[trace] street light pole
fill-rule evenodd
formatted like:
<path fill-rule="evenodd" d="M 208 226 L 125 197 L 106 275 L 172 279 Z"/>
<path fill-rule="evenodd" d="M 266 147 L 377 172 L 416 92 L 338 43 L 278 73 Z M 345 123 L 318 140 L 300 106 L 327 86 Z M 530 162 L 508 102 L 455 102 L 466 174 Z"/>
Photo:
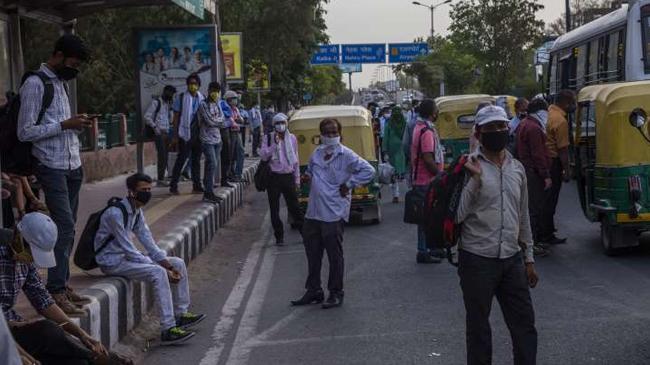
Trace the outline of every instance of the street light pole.
<path fill-rule="evenodd" d="M 447 4 L 452 2 L 452 0 L 446 0 L 434 5 L 429 5 L 423 4 L 417 1 L 413 1 L 412 4 L 419 6 L 421 6 L 429 9 L 430 10 L 431 20 L 431 38 L 433 39 L 435 35 L 434 19 L 435 9 L 442 5 Z"/>

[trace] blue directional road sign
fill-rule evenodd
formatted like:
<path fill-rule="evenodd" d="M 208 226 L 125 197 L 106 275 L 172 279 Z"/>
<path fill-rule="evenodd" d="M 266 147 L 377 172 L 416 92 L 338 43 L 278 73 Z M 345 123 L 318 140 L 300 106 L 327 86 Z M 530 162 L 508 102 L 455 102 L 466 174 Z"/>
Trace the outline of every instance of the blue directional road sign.
<path fill-rule="evenodd" d="M 419 56 L 423 56 L 428 54 L 429 50 L 427 43 L 402 43 L 398 44 L 389 44 L 389 63 L 407 63 L 415 61 Z"/>
<path fill-rule="evenodd" d="M 311 64 L 314 65 L 335 64 L 339 64 L 339 45 L 319 45 L 318 48 L 312 57 Z"/>
<path fill-rule="evenodd" d="M 342 45 L 342 63 L 385 63 L 386 59 L 385 55 L 386 51 L 386 44 L 355 44 L 353 45 Z"/>
<path fill-rule="evenodd" d="M 339 64 L 339 68 L 341 69 L 342 73 L 355 73 L 362 72 L 362 65 L 360 64 Z"/>

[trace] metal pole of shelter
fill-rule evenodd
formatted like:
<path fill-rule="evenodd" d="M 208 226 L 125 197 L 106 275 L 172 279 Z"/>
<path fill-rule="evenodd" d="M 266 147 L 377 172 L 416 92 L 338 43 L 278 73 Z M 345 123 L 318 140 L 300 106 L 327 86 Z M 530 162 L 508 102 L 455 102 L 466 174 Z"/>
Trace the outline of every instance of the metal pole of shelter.
<path fill-rule="evenodd" d="M 566 30 L 567 34 L 570 30 L 571 32 L 571 15 L 570 0 L 565 0 L 565 7 L 566 17 L 565 21 L 566 21 Z"/>
<path fill-rule="evenodd" d="M 349 90 L 352 95 L 353 90 L 352 85 L 352 72 L 350 72 L 348 73 L 349 89 Z"/>
<path fill-rule="evenodd" d="M 434 18 L 435 7 L 433 6 L 430 7 L 431 17 L 431 36 L 432 40 L 434 39 L 435 35 Z"/>

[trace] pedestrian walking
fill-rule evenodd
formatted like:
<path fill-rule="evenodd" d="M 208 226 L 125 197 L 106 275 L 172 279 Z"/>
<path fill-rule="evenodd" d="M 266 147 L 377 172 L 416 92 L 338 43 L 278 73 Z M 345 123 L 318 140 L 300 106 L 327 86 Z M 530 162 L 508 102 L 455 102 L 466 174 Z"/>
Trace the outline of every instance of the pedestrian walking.
<path fill-rule="evenodd" d="M 422 196 L 425 195 L 431 182 L 435 177 L 444 167 L 444 157 L 442 153 L 438 134 L 435 128 L 434 123 L 438 116 L 438 110 L 435 102 L 431 99 L 424 99 L 419 107 L 419 114 L 420 118 L 416 123 L 413 130 L 410 154 L 411 160 L 411 176 L 412 188 L 419 191 Z M 417 227 L 417 249 L 416 262 L 424 264 L 439 263 L 444 256 L 443 250 L 430 251 L 427 247 L 425 232 L 425 225 L 419 224 Z"/>
<path fill-rule="evenodd" d="M 79 133 L 92 125 L 92 118 L 84 114 L 72 117 L 66 82 L 76 79 L 81 65 L 89 59 L 89 51 L 85 43 L 76 35 L 65 35 L 57 40 L 52 54 L 47 63 L 42 64 L 39 70 L 39 75 L 33 75 L 27 78 L 20 90 L 21 106 L 19 113 L 17 129 L 18 138 L 25 142 L 33 142 L 32 155 L 37 159 L 36 175 L 44 194 L 48 210 L 58 229 L 58 238 L 54 251 L 56 258 L 56 265 L 48 269 L 47 288 L 59 307 L 67 314 L 83 314 L 78 305 L 88 303 L 88 299 L 78 295 L 67 285 L 70 277 L 69 256 L 73 246 L 80 190 L 83 179 L 83 171 L 81 163 Z M 42 111 L 45 89 L 52 89 L 52 103 Z"/>
<path fill-rule="evenodd" d="M 204 314 L 194 314 L 189 311 L 190 303 L 189 280 L 185 263 L 181 258 L 168 256 L 155 242 L 148 226 L 142 208 L 151 200 L 151 187 L 152 179 L 146 175 L 137 173 L 127 178 L 126 183 L 128 194 L 120 203 L 121 207 L 112 206 L 102 214 L 95 238 L 96 261 L 103 273 L 109 275 L 122 276 L 132 280 L 147 282 L 154 287 L 155 302 L 159 308 L 161 319 L 161 341 L 165 344 L 174 344 L 186 341 L 196 334 L 186 330 L 206 318 Z M 146 256 L 139 251 L 130 236 L 135 235 L 147 252 Z"/>
<path fill-rule="evenodd" d="M 357 186 L 366 184 L 372 181 L 375 171 L 371 165 L 353 151 L 341 144 L 341 124 L 335 119 L 326 119 L 320 122 L 320 145 L 314 152 L 310 159 L 307 170 L 303 178 L 305 183 L 310 183 L 309 201 L 302 233 L 308 262 L 308 277 L 306 281 L 306 293 L 298 300 L 292 301 L 292 305 L 296 306 L 324 302 L 324 293 L 321 287 L 321 268 L 324 249 L 327 253 L 330 271 L 328 283 L 329 297 L 322 307 L 326 309 L 341 306 L 344 298 L 343 283 L 344 270 L 343 243 L 344 224 L 349 220 L 351 201 L 351 191 Z"/>
<path fill-rule="evenodd" d="M 524 166 L 506 150 L 509 134 L 507 115 L 501 107 L 487 106 L 476 115 L 477 137 L 481 145 L 477 151 L 471 155 L 465 167 L 472 176 L 463 188 L 457 213 L 457 220 L 461 228 L 459 248 L 459 267 L 458 271 L 466 312 L 467 365 L 492 364 L 492 340 L 490 324 L 491 301 L 496 297 L 511 335 L 515 365 L 532 365 L 536 363 L 537 337 L 534 312 L 529 289 L 537 285 L 538 277 L 534 267 L 533 244 L 528 212 L 528 186 Z"/>
<path fill-rule="evenodd" d="M 393 203 L 399 203 L 400 192 L 399 185 L 403 178 L 406 171 L 406 162 L 402 146 L 402 139 L 406 126 L 406 121 L 401 108 L 395 107 L 392 111 L 391 118 L 386 126 L 382 149 L 384 154 L 384 161 L 389 162 L 395 170 L 390 187 L 393 199 Z"/>
<path fill-rule="evenodd" d="M 260 109 L 260 105 L 256 104 L 250 111 L 251 124 L 252 142 L 252 153 L 253 157 L 259 157 L 259 150 L 261 146 L 262 124 L 263 118 Z"/>
<path fill-rule="evenodd" d="M 524 166 L 526 172 L 529 196 L 529 203 L 530 221 L 534 244 L 534 251 L 536 255 L 544 256 L 549 253 L 541 243 L 542 233 L 547 231 L 543 226 L 542 214 L 547 192 L 552 186 L 552 181 L 550 175 L 550 162 L 548 149 L 546 143 L 547 139 L 545 131 L 548 118 L 548 105 L 544 99 L 538 98 L 531 101 L 528 108 L 528 115 L 521 123 L 518 128 L 516 145 L 518 158 Z"/>
<path fill-rule="evenodd" d="M 225 128 L 225 119 L 224 114 L 219 105 L 221 85 L 217 82 L 210 82 L 208 90 L 208 97 L 200 103 L 199 109 L 200 135 L 203 153 L 205 157 L 204 170 L 204 190 L 203 201 L 215 204 L 223 200 L 214 194 L 215 175 L 220 167 L 222 143 L 220 130 Z"/>
<path fill-rule="evenodd" d="M 562 90 L 559 94 L 556 102 L 549 107 L 548 118 L 548 123 L 546 127 L 547 140 L 546 145 L 551 159 L 550 168 L 550 174 L 552 182 L 551 188 L 548 191 L 548 195 L 544 203 L 543 213 L 544 229 L 541 233 L 540 241 L 545 244 L 553 245 L 566 243 L 567 238 L 560 238 L 555 235 L 556 229 L 554 218 L 563 182 L 569 182 L 571 177 L 569 162 L 569 126 L 567 118 L 568 114 L 575 112 L 576 106 L 576 97 L 574 92 L 570 90 Z"/>
<path fill-rule="evenodd" d="M 273 119 L 275 132 L 265 136 L 262 146 L 261 153 L 262 160 L 268 161 L 271 169 L 271 176 L 267 190 L 272 224 L 277 245 L 284 245 L 284 226 L 279 214 L 280 202 L 280 197 L 284 196 L 285 202 L 296 226 L 301 230 L 304 218 L 299 205 L 297 192 L 300 185 L 300 174 L 297 138 L 287 130 L 288 117 L 282 113 L 277 113 Z"/>
<path fill-rule="evenodd" d="M 163 90 L 162 95 L 152 101 L 143 118 L 146 125 L 150 127 L 154 132 L 154 137 L 157 155 L 157 185 L 160 187 L 165 187 L 169 185 L 164 181 L 168 163 L 168 149 L 170 124 L 172 116 L 172 104 L 176 89 L 170 85 L 166 85 Z"/>
<path fill-rule="evenodd" d="M 199 124 L 197 115 L 200 104 L 205 98 L 199 90 L 201 83 L 200 77 L 196 74 L 191 74 L 186 79 L 187 91 L 179 94 L 174 102 L 173 107 L 174 114 L 173 118 L 174 134 L 172 145 L 178 146 L 178 154 L 173 168 L 170 186 L 170 193 L 174 195 L 179 195 L 178 185 L 184 165 L 189 159 L 191 166 L 191 176 L 193 184 L 193 194 L 205 193 L 201 181 L 201 174 L 200 163 L 202 150 L 201 145 Z"/>

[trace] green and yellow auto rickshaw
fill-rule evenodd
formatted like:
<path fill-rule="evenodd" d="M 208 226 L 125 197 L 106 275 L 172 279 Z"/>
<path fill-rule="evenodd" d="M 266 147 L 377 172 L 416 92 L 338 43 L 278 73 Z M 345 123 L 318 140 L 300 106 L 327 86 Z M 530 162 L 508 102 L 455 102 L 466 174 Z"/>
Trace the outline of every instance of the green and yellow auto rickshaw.
<path fill-rule="evenodd" d="M 438 131 L 441 142 L 445 149 L 445 164 L 449 164 L 462 155 L 469 153 L 469 138 L 474 126 L 475 112 L 479 104 L 486 102 L 495 103 L 495 97 L 488 95 L 458 95 L 456 96 L 446 96 L 435 99 L 439 112 L 438 118 L 435 124 Z"/>
<path fill-rule="evenodd" d="M 616 253 L 620 248 L 638 245 L 640 232 L 650 229 L 650 193 L 649 189 L 650 161 L 650 140 L 646 111 L 650 110 L 650 81 L 641 81 L 590 86 L 583 88 L 578 95 L 578 105 L 574 133 L 575 172 L 580 201 L 586 217 L 592 221 L 601 223 L 601 240 L 605 253 L 611 255 Z"/>
<path fill-rule="evenodd" d="M 301 108 L 291 115 L 289 122 L 289 130 L 297 137 L 301 174 L 306 170 L 311 155 L 320 143 L 320 134 L 319 125 L 322 120 L 328 118 L 335 118 L 342 124 L 342 143 L 368 161 L 377 171 L 378 165 L 372 122 L 372 116 L 368 110 L 359 106 L 340 106 L 313 106 Z M 356 187 L 352 192 L 351 219 L 365 223 L 377 223 L 381 221 L 380 187 L 376 175 L 374 181 L 367 185 Z M 306 210 L 309 194 L 309 184 L 302 184 L 299 197 L 299 201 L 302 209 Z"/>

